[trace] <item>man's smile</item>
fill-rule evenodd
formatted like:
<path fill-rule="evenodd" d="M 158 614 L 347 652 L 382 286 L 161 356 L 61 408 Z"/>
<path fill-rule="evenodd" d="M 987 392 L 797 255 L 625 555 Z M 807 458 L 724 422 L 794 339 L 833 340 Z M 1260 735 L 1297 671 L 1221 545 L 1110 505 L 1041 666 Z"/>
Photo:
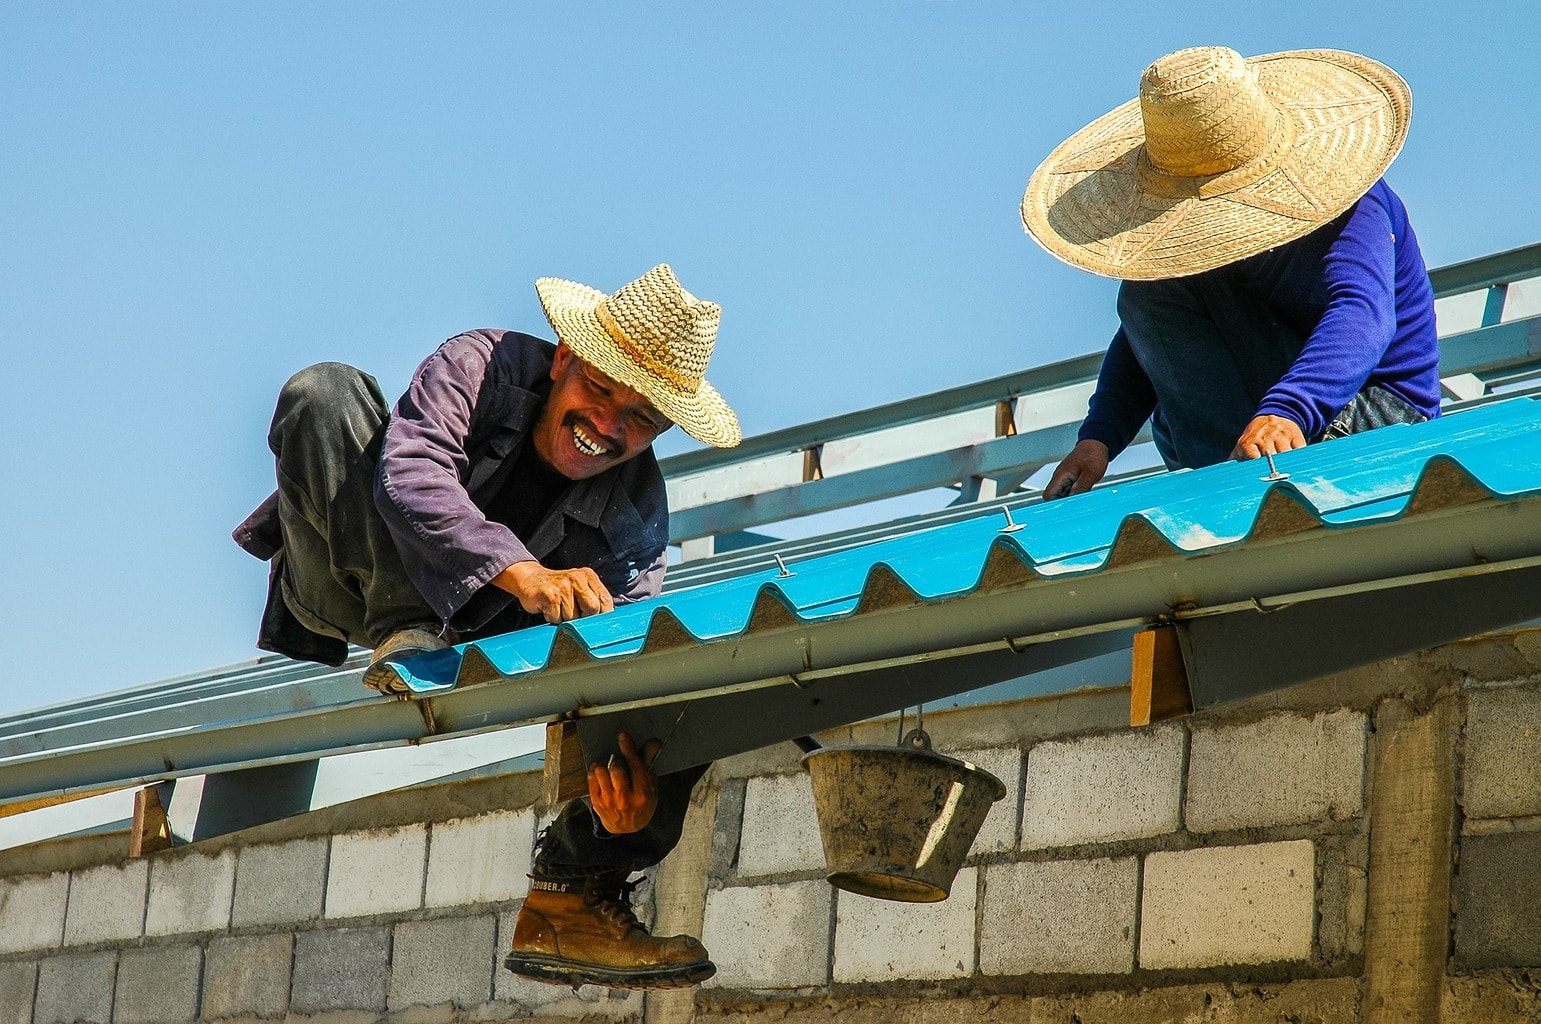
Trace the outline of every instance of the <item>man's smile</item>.
<path fill-rule="evenodd" d="M 596 439 L 577 424 L 573 424 L 572 429 L 574 444 L 580 453 L 590 457 L 599 457 L 607 454 L 612 450 L 602 442 Z"/>

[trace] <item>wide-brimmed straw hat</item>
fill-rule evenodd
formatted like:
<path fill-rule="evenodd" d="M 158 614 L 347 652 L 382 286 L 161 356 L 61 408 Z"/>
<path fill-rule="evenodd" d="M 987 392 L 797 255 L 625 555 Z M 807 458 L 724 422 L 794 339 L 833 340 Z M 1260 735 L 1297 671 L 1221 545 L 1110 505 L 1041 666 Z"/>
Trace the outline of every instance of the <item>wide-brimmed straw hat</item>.
<path fill-rule="evenodd" d="M 668 265 L 662 263 L 610 295 L 577 282 L 549 277 L 537 279 L 535 286 L 544 311 L 559 338 L 575 355 L 611 378 L 634 389 L 697 440 L 716 447 L 733 447 L 742 440 L 737 416 L 712 385 L 703 379 L 713 349 L 721 315 L 719 304 L 698 299 L 683 288 Z"/>
<path fill-rule="evenodd" d="M 1091 123 L 1055 149 L 1031 176 L 1020 210 L 1026 230 L 1055 257 L 1094 273 L 1122 279 L 1151 280 L 1192 275 L 1259 253 L 1304 235 L 1350 208 L 1383 174 L 1405 141 L 1412 100 L 1407 84 L 1390 68 L 1358 54 L 1329 50 L 1288 51 L 1245 59 L 1225 47 L 1198 47 L 1166 55 L 1145 69 L 1138 97 Z"/>

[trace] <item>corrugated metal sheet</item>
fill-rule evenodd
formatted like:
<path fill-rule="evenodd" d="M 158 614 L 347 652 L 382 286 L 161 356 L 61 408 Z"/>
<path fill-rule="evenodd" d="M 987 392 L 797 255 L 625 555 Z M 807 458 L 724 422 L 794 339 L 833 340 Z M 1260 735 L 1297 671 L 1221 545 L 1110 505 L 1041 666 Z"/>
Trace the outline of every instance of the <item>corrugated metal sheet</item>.
<path fill-rule="evenodd" d="M 1082 578 L 1163 559 L 1192 559 L 1260 544 L 1313 529 L 1350 530 L 1486 500 L 1511 501 L 1541 494 L 1541 403 L 1519 398 L 1417 426 L 1395 426 L 1278 456 L 1276 479 L 1262 460 L 1162 475 L 1054 502 L 989 512 L 938 528 L 780 567 L 776 566 L 557 627 L 539 627 L 421 657 L 400 666 L 401 676 L 416 694 L 428 696 L 491 678 L 522 678 L 587 660 L 611 661 L 663 648 L 744 638 L 763 625 L 812 624 L 856 617 L 901 600 L 935 603 L 1036 581 Z M 1533 554 L 1541 553 L 1541 516 L 1537 517 Z"/>

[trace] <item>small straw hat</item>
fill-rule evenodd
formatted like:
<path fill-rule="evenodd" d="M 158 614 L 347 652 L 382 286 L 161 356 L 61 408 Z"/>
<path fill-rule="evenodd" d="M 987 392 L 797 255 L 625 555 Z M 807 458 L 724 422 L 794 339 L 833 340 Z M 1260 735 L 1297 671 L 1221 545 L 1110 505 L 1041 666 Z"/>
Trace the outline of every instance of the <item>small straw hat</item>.
<path fill-rule="evenodd" d="M 558 336 L 581 360 L 639 393 L 694 438 L 716 447 L 734 447 L 742 438 L 736 415 L 703 375 L 714 346 L 721 315 L 719 304 L 698 299 L 683 288 L 668 264 L 660 264 L 611 295 L 576 282 L 551 277 L 539 278 L 535 285 L 543 310 Z"/>
<path fill-rule="evenodd" d="M 1101 275 L 1129 280 L 1152 280 L 1193 275 L 1254 255 L 1307 234 L 1349 208 L 1383 175 L 1405 141 L 1412 99 L 1407 85 L 1392 69 L 1358 54 L 1329 50 L 1288 51 L 1245 59 L 1227 47 L 1199 47 L 1168 54 L 1145 69 L 1138 97 L 1091 123 L 1055 149 L 1031 176 L 1021 207 L 1022 222 L 1035 240 L 1060 260 Z"/>

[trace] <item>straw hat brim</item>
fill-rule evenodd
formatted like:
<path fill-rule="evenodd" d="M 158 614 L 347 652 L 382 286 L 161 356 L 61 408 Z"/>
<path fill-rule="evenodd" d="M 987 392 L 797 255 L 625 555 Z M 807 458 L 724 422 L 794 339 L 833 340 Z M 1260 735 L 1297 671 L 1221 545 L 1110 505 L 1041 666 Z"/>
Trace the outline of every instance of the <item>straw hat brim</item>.
<path fill-rule="evenodd" d="M 546 316 L 561 341 L 582 360 L 645 397 L 651 404 L 695 439 L 715 447 L 733 447 L 741 441 L 741 430 L 735 413 L 712 385 L 703 379 L 695 390 L 686 390 L 640 365 L 619 348 L 599 318 L 597 308 L 607 294 L 580 283 L 556 278 L 542 278 L 536 281 L 536 290 Z"/>
<path fill-rule="evenodd" d="M 1152 168 L 1144 155 L 1144 129 L 1139 100 L 1130 101 L 1091 123 L 1056 148 L 1031 176 L 1020 213 L 1027 232 L 1056 258 L 1099 275 L 1128 280 L 1152 280 L 1188 276 L 1255 255 L 1301 237 L 1347 210 L 1383 175 L 1405 142 L 1411 108 L 1410 89 L 1393 70 L 1371 59 L 1345 51 L 1300 49 L 1246 59 L 1286 121 L 1279 128 L 1293 138 L 1287 150 L 1257 177 L 1238 186 L 1211 178 L 1175 178 Z"/>

